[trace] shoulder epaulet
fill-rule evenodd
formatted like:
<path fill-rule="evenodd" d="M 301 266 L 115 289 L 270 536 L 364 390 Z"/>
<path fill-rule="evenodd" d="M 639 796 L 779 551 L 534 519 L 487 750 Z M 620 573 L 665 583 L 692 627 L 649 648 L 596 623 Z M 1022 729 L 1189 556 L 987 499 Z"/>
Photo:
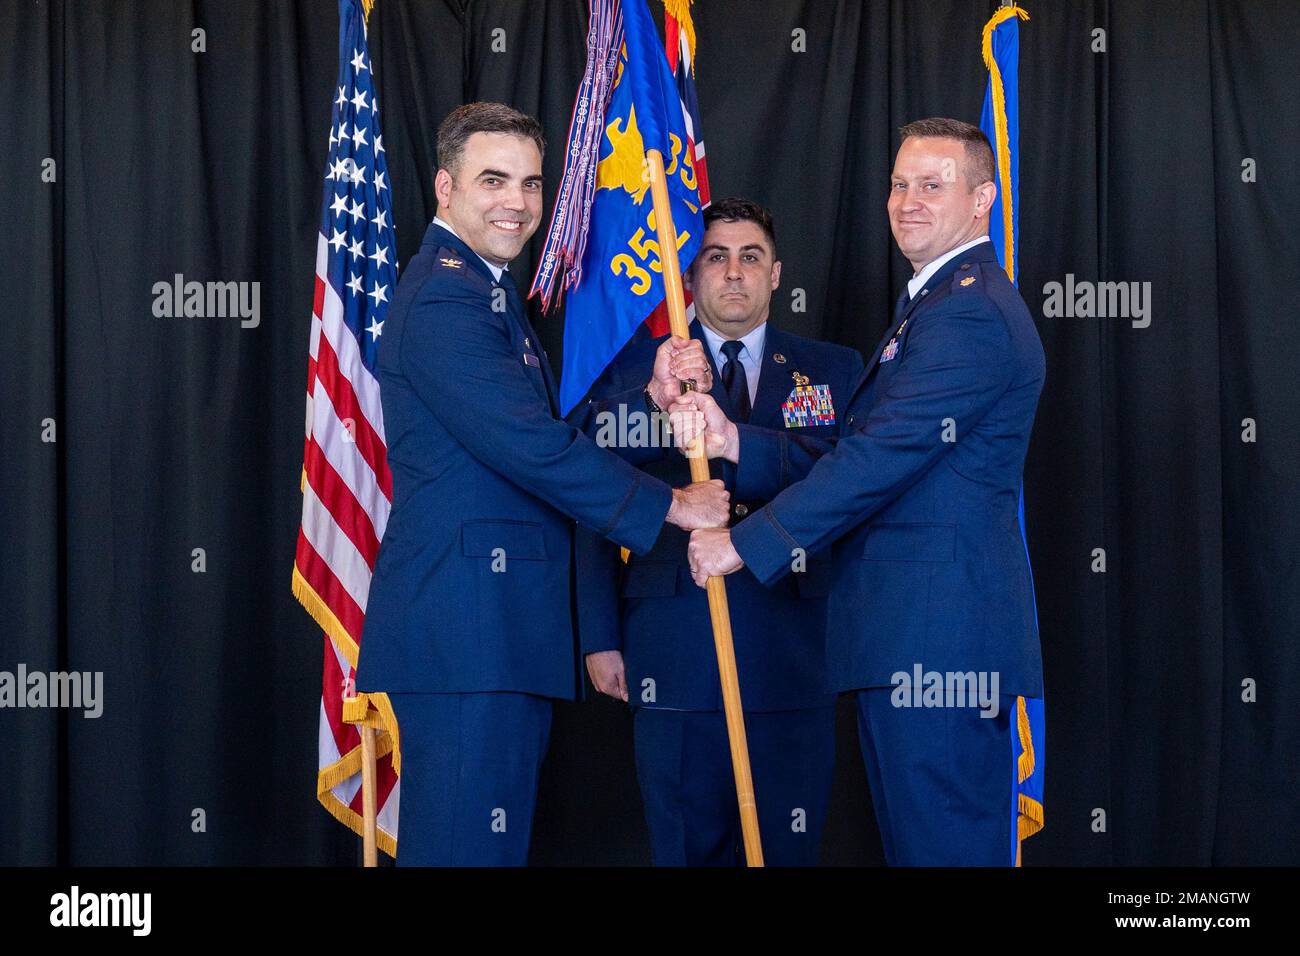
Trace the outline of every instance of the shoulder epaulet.
<path fill-rule="evenodd" d="M 446 281 L 476 290 L 489 291 L 493 288 L 492 282 L 477 269 L 472 267 L 466 261 L 464 253 L 457 249 L 445 245 L 438 248 L 435 253 L 430 278 L 440 281 Z"/>
<path fill-rule="evenodd" d="M 983 282 L 982 272 L 977 263 L 963 262 L 957 269 L 954 274 L 951 286 L 951 291 L 955 292 L 979 286 Z"/>
<path fill-rule="evenodd" d="M 444 245 L 438 249 L 435 255 L 435 267 L 442 270 L 465 271 L 467 267 L 464 258 L 455 250 Z"/>

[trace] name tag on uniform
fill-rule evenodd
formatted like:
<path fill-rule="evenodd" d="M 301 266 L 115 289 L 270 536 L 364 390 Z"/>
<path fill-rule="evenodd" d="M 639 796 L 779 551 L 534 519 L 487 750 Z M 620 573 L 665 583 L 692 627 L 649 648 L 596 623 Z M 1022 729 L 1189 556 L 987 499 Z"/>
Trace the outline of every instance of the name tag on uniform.
<path fill-rule="evenodd" d="M 523 353 L 523 360 L 526 365 L 533 368 L 540 368 L 540 363 L 538 357 L 531 353 Z"/>
<path fill-rule="evenodd" d="M 834 425 L 836 420 L 829 384 L 809 385 L 796 386 L 781 407 L 786 428 L 828 425 Z"/>

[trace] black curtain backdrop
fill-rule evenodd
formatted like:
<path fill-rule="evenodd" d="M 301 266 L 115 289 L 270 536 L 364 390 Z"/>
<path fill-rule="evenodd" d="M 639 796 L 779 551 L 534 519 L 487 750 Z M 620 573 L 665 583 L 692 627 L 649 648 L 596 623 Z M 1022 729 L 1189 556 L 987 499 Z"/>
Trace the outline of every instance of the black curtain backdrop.
<path fill-rule="evenodd" d="M 8 144 L 0 187 L 0 293 L 6 353 L 0 364 L 0 669 L 104 671 L 104 716 L 53 710 L 0 710 L 0 864 L 356 864 L 358 842 L 314 800 L 322 635 L 289 594 L 298 517 L 306 357 L 324 163 L 337 63 L 337 13 L 334 1 L 7 0 L 0 32 L 0 113 Z M 1292 0 L 1146 2 L 1029 0 L 1021 47 L 1021 290 L 1038 320 L 1049 368 L 1026 471 L 1025 496 L 1047 678 L 1047 826 L 1025 849 L 1026 864 L 1295 864 L 1300 862 L 1300 503 L 1300 405 L 1296 398 L 1300 112 L 1295 84 L 1300 5 Z M 715 197 L 747 195 L 773 208 L 784 269 L 773 322 L 870 352 L 909 271 L 891 241 L 884 204 L 899 124 L 933 114 L 978 121 L 986 78 L 978 43 L 993 0 L 697 0 L 698 88 Z M 583 0 L 378 0 L 370 31 L 402 264 L 415 252 L 433 210 L 434 131 L 447 111 L 469 99 L 500 99 L 540 117 L 552 142 L 544 170 L 553 191 L 584 50 Z M 536 822 L 533 859 L 544 864 L 648 862 L 625 709 L 606 700 L 559 706 Z M 844 711 L 826 862 L 882 862 L 849 711 Z M 152 285 L 180 273 L 189 281 L 260 281 L 261 321 L 154 317 Z M 1067 278 L 1151 283 L 1151 322 L 1044 315 L 1044 285 Z M 563 318 L 534 319 L 558 365 Z M 528 282 L 538 243 L 511 270 Z M 206 573 L 191 571 L 193 548 L 205 549 Z M 192 52 L 193 29 L 205 30 L 206 52 Z"/>

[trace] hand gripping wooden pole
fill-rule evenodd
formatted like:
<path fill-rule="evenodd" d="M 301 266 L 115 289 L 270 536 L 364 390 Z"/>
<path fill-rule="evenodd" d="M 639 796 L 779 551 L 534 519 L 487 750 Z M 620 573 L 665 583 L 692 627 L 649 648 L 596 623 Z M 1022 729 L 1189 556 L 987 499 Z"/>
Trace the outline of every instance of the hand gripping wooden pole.
<path fill-rule="evenodd" d="M 750 867 L 763 867 L 763 858 L 724 578 L 714 576 L 707 580 L 707 595 L 721 683 L 722 694 L 747 862 Z M 672 220 L 662 154 L 653 149 L 646 152 L 662 272 L 672 335 L 689 339 L 677 246 L 677 235 Z M 688 458 L 692 482 L 708 481 L 710 477 L 708 460 L 701 447 Z"/>

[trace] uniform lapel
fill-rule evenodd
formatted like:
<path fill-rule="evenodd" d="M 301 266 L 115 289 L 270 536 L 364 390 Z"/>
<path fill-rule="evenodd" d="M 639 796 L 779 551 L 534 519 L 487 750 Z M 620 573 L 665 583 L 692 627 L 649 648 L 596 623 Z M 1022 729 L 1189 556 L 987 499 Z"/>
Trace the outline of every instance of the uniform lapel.
<path fill-rule="evenodd" d="M 506 291 L 507 313 L 527 342 L 526 349 L 538 358 L 543 380 L 543 391 L 553 414 L 558 415 L 558 394 L 552 370 L 541 346 L 540 340 L 527 317 L 526 307 L 520 298 L 516 285 L 508 270 L 503 270 L 500 282 L 496 279 L 488 265 L 460 238 L 434 222 L 426 233 L 425 242 L 448 246 L 456 249 L 464 260 L 467 268 L 477 271 L 494 288 L 501 287 Z M 519 361 L 524 362 L 524 357 L 520 354 Z"/>
<path fill-rule="evenodd" d="M 557 387 L 549 360 L 543 350 L 540 339 L 528 318 L 526 305 L 521 298 L 516 285 L 509 271 L 504 270 L 499 285 L 506 289 L 510 313 L 524 334 L 526 347 L 538 358 L 542 373 L 549 403 L 553 414 L 558 415 L 559 404 Z"/>
<path fill-rule="evenodd" d="M 867 380 L 878 366 L 880 358 L 885 347 L 901 325 L 902 320 L 900 317 L 905 310 L 896 310 L 894 319 L 875 349 L 863 375 L 863 384 Z"/>
<path fill-rule="evenodd" d="M 790 342 L 783 333 L 771 326 L 770 321 L 765 335 L 764 354 L 760 365 L 759 382 L 749 423 L 769 427 L 785 424 L 780 408 L 794 387 L 792 375 L 799 370 L 798 359 L 791 349 Z M 777 362 L 775 355 L 780 355 L 784 361 Z"/>
<path fill-rule="evenodd" d="M 898 335 L 903 323 L 909 320 L 923 304 L 928 305 L 943 298 L 950 288 L 953 275 L 964 265 L 994 257 L 992 242 L 984 242 L 949 260 L 927 281 L 924 287 L 908 300 L 905 289 L 896 306 L 892 322 L 876 349 L 854 391 L 855 395 L 871 380 L 880 365 L 880 359 L 884 349 L 892 338 Z"/>

